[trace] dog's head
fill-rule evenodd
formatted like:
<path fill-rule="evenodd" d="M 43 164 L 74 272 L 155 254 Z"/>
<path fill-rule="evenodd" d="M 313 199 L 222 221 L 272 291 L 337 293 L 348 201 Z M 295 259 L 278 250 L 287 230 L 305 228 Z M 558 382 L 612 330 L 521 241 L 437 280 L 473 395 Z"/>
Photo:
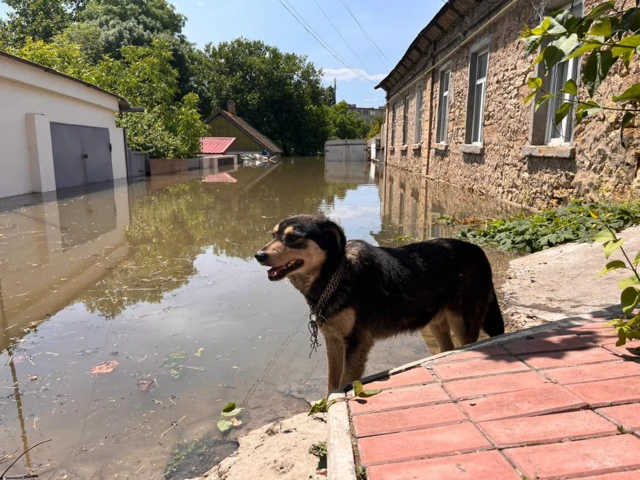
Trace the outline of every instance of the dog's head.
<path fill-rule="evenodd" d="M 271 234 L 274 239 L 256 253 L 255 258 L 263 265 L 271 267 L 268 271 L 268 280 L 277 281 L 291 275 L 309 275 L 320 270 L 327 260 L 333 258 L 339 259 L 343 256 L 346 245 L 346 238 L 341 227 L 324 216 L 320 215 L 297 215 L 283 220 L 273 228 Z"/>

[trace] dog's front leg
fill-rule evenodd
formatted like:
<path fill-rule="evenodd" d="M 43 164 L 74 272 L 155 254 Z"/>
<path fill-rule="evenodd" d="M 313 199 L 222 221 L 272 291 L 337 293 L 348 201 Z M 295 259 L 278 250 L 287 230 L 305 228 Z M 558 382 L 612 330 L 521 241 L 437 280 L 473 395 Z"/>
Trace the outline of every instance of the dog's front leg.
<path fill-rule="evenodd" d="M 369 335 L 364 334 L 358 336 L 348 337 L 346 340 L 346 345 L 344 357 L 344 364 L 340 381 L 340 388 L 356 380 L 361 379 L 364 372 L 369 353 L 374 343 L 373 338 Z"/>
<path fill-rule="evenodd" d="M 341 338 L 333 336 L 327 336 L 325 337 L 327 349 L 328 371 L 328 390 L 327 395 L 333 391 L 339 388 L 342 374 L 345 352 L 345 345 Z"/>

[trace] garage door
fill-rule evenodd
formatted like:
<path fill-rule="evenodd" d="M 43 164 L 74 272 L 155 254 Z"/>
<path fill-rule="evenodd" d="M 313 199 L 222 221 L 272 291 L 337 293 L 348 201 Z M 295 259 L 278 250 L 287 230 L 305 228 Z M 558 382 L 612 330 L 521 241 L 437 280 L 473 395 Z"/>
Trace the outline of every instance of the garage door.
<path fill-rule="evenodd" d="M 52 143 L 54 169 L 57 188 L 62 188 L 100 182 L 109 181 L 113 179 L 109 130 L 105 128 L 100 128 L 57 123 L 50 123 Z"/>

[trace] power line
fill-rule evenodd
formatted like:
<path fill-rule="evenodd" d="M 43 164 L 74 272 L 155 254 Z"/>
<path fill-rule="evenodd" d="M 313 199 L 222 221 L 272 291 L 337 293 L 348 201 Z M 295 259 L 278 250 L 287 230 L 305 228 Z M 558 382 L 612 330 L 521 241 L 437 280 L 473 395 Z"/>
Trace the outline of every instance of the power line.
<path fill-rule="evenodd" d="M 332 21 L 320 4 L 317 0 L 314 1 L 327 20 L 350 50 L 360 63 L 367 74 L 371 77 L 370 69 L 367 68 L 364 62 L 354 50 L 344 37 L 336 26 Z"/>
<path fill-rule="evenodd" d="M 314 39 L 333 56 L 350 70 L 363 79 L 373 84 L 377 83 L 373 79 L 368 78 L 356 69 L 354 68 L 327 44 L 315 31 L 288 2 L 287 0 L 279 0 L 283 6 L 303 27 L 308 33 L 314 37 Z"/>
<path fill-rule="evenodd" d="M 355 16 L 345 1 L 346 0 L 340 0 L 346 9 L 355 21 L 364 34 L 371 44 L 377 51 L 376 53 L 383 64 L 386 68 L 390 68 L 391 63 L 382 51 L 373 40 L 366 31 Z M 384 64 L 386 59 L 386 65 Z M 382 55 L 382 57 L 379 56 Z"/>

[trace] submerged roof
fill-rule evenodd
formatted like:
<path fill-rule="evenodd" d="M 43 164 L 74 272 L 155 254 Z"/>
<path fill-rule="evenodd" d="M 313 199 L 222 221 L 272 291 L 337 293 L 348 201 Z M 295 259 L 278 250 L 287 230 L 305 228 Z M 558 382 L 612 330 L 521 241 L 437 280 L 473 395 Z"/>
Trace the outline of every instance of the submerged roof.
<path fill-rule="evenodd" d="M 421 31 L 411 44 L 402 58 L 392 70 L 375 88 L 382 88 L 387 92 L 391 91 L 418 62 L 422 56 L 426 54 L 433 43 L 443 37 L 448 31 L 468 14 L 481 0 L 449 0 L 436 14 L 426 27 Z"/>
<path fill-rule="evenodd" d="M 0 57 L 4 57 L 14 61 L 16 61 L 44 71 L 44 72 L 52 74 L 83 85 L 87 87 L 116 98 L 118 101 L 120 111 L 125 111 L 129 109 L 130 105 L 126 99 L 103 89 L 94 84 L 85 81 L 60 72 L 51 68 L 2 51 L 0 51 Z"/>
<path fill-rule="evenodd" d="M 243 131 L 257 143 L 268 150 L 271 153 L 282 153 L 282 149 L 279 147 L 271 140 L 243 119 L 226 111 L 219 109 L 219 110 L 210 115 L 205 121 L 207 124 L 219 115 L 223 116 L 227 120 L 234 124 Z"/>
<path fill-rule="evenodd" d="M 202 137 L 201 140 L 201 154 L 222 154 L 226 153 L 235 140 L 235 137 Z"/>

